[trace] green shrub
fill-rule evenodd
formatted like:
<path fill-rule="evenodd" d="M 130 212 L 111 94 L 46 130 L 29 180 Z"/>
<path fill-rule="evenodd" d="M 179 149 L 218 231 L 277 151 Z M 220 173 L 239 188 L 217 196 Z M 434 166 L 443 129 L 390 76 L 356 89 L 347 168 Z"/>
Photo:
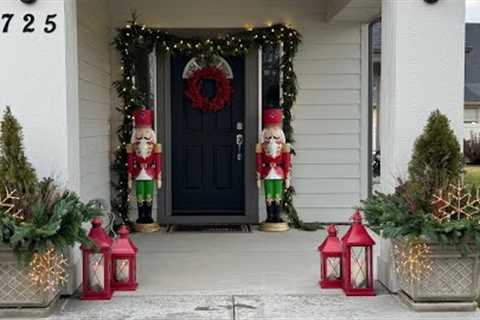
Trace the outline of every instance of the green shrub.
<path fill-rule="evenodd" d="M 460 145 L 453 131 L 450 127 L 448 118 L 437 110 L 432 113 L 429 118 L 423 132 L 416 140 L 411 160 L 408 167 L 410 182 L 417 187 L 427 195 L 432 195 L 452 183 L 457 183 L 463 171 L 463 157 L 461 152 Z"/>
<path fill-rule="evenodd" d="M 466 243 L 474 240 L 480 249 L 480 215 L 475 213 L 480 209 L 478 202 L 468 208 L 468 212 L 474 215 L 470 218 L 458 214 L 442 221 L 438 220 L 439 207 L 434 205 L 434 195 L 438 195 L 442 191 L 446 194 L 450 185 L 461 183 L 463 162 L 459 144 L 445 116 L 436 111 L 431 114 L 422 134 L 416 141 L 411 162 L 409 164 L 409 178 L 406 182 L 401 181 L 393 194 L 376 193 L 361 204 L 370 228 L 387 238 L 402 238 L 419 239 L 436 242 L 446 245 L 453 245 L 465 250 L 467 247 Z M 469 199 L 465 198 L 460 201 L 462 206 L 467 204 Z M 469 191 L 465 186 L 461 191 L 464 195 Z"/>
<path fill-rule="evenodd" d="M 52 178 L 46 178 L 39 182 L 31 165 L 25 156 L 22 143 L 21 128 L 8 107 L 0 127 L 0 148 L 2 152 L 0 156 L 0 181 L 11 192 L 15 191 L 14 197 L 8 197 L 5 190 L 1 187 L 0 199 L 4 205 L 0 206 L 0 239 L 6 244 L 12 247 L 14 251 L 27 260 L 35 253 L 44 253 L 47 249 L 54 248 L 58 253 L 77 243 L 90 244 L 86 232 L 82 227 L 82 224 L 101 214 L 93 202 L 83 203 L 75 193 L 60 189 Z"/>
<path fill-rule="evenodd" d="M 12 114 L 10 107 L 6 107 L 0 127 L 0 194 L 5 195 L 5 187 L 11 191 L 15 190 L 17 193 L 25 196 L 25 198 L 29 198 L 35 194 L 38 182 L 35 171 L 25 155 L 23 144 L 23 138 L 22 129 L 16 118 Z"/>

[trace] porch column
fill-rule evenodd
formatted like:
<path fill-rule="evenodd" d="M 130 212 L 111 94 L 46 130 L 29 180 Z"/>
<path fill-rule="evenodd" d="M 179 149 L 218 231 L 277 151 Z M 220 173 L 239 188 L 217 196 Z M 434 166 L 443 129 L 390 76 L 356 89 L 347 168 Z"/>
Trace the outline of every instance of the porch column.
<path fill-rule="evenodd" d="M 77 36 L 76 0 L 67 0 L 37 1 L 29 6 L 18 0 L 0 2 L 0 112 L 8 105 L 23 128 L 26 155 L 35 168 L 39 177 L 52 176 L 59 180 L 60 184 L 76 192 L 80 191 L 80 173 L 78 87 Z M 74 266 L 78 259 L 77 255 L 72 255 L 71 265 Z"/>
<path fill-rule="evenodd" d="M 75 0 L 38 1 L 28 6 L 20 1 L 2 1 L 0 7 L 2 15 L 8 14 L 13 15 L 7 25 L 7 17 L 0 19 L 0 41 L 0 89 L 0 109 L 10 106 L 23 128 L 26 153 L 36 170 L 39 177 L 54 175 L 68 188 L 78 192 L 80 176 L 79 158 L 78 75 Z M 32 21 L 31 25 L 27 27 L 27 21 Z"/>
<path fill-rule="evenodd" d="M 421 0 L 404 0 L 400 1 L 382 0 L 382 37 L 381 104 L 382 108 L 380 116 L 381 172 L 381 189 L 385 192 L 392 192 L 396 184 L 396 177 L 407 178 L 407 167 L 411 157 L 414 141 L 421 132 L 430 113 L 436 109 L 447 115 L 454 131 L 460 142 L 463 136 L 464 61 L 465 15 L 465 0 L 440 0 L 434 4 L 428 4 Z M 397 291 L 397 286 L 393 271 L 389 242 L 381 241 L 380 248 L 378 278 L 393 291 Z"/>

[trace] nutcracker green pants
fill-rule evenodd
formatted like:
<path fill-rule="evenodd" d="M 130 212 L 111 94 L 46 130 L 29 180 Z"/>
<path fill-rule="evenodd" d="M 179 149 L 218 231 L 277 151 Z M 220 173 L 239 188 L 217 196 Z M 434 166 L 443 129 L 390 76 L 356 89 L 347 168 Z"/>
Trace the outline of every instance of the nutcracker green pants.
<path fill-rule="evenodd" d="M 153 198 L 154 186 L 154 181 L 152 180 L 138 180 L 135 182 L 136 186 L 136 194 L 137 202 L 152 202 Z"/>
<path fill-rule="evenodd" d="M 277 180 L 264 180 L 265 194 L 266 201 L 281 201 L 283 197 L 283 180 L 279 179 L 275 179 Z"/>

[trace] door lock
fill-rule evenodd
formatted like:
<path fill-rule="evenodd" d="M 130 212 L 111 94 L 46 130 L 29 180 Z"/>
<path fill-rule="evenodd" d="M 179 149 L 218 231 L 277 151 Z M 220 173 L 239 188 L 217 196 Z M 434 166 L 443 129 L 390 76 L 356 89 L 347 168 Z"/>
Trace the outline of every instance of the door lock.
<path fill-rule="evenodd" d="M 237 134 L 236 137 L 237 151 L 237 155 L 236 157 L 238 161 L 241 161 L 243 157 L 242 154 L 242 146 L 244 142 L 244 138 L 242 134 Z"/>

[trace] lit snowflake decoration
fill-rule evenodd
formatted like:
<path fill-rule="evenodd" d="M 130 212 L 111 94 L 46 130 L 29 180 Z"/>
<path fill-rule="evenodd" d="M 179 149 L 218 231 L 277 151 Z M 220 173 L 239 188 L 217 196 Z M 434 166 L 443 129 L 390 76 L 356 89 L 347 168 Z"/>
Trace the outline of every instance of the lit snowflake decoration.
<path fill-rule="evenodd" d="M 397 273 L 403 276 L 409 283 L 413 283 L 422 279 L 430 273 L 432 269 L 431 254 L 431 250 L 428 244 L 421 242 L 411 243 L 405 242 L 401 244 L 395 244 L 393 248 L 393 253 L 395 261 Z"/>
<path fill-rule="evenodd" d="M 57 254 L 54 249 L 50 248 L 45 253 L 41 254 L 35 253 L 30 263 L 31 270 L 29 274 L 30 280 L 45 291 L 55 292 L 62 285 L 66 282 L 67 278 L 66 272 L 67 262 L 62 254 Z"/>
<path fill-rule="evenodd" d="M 16 196 L 16 190 L 11 191 L 11 193 L 6 187 L 5 190 L 5 197 L 1 198 L 0 196 L 0 208 L 4 209 L 3 213 L 12 217 L 19 220 L 23 220 L 24 219 L 23 210 L 18 208 L 18 202 L 20 201 L 20 197 Z"/>
<path fill-rule="evenodd" d="M 451 184 L 447 189 L 447 196 L 445 197 L 442 191 L 437 195 L 433 195 L 432 205 L 434 209 L 433 217 L 440 223 L 447 222 L 454 220 L 471 219 L 480 213 L 480 203 L 479 192 L 478 189 L 475 196 L 465 190 L 464 184 L 460 182 L 456 185 Z"/>

